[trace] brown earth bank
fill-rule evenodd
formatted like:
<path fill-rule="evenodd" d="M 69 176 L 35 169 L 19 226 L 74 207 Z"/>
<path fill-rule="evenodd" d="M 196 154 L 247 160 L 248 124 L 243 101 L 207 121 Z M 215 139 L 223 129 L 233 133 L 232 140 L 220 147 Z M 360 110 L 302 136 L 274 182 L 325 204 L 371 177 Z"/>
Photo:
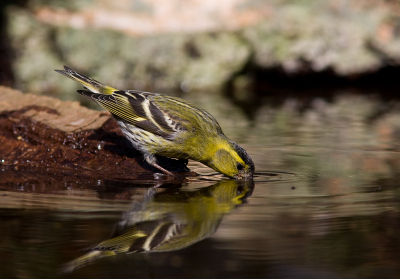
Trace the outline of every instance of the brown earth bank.
<path fill-rule="evenodd" d="M 65 102 L 48 97 L 27 94 L 5 87 L 0 87 L 0 185 L 15 185 L 16 181 L 30 189 L 36 182 L 37 190 L 45 184 L 56 188 L 71 184 L 78 185 L 82 179 L 89 182 L 94 186 L 103 185 L 116 185 L 112 181 L 120 181 L 117 185 L 122 186 L 139 179 L 154 179 L 155 169 L 144 162 L 141 153 L 130 148 L 128 142 L 109 113 L 95 111 L 82 107 L 76 102 Z M 186 166 L 180 161 L 161 157 L 161 163 L 166 168 L 174 172 L 179 172 L 174 180 L 182 182 L 185 176 L 195 176 L 194 172 L 188 172 Z"/>

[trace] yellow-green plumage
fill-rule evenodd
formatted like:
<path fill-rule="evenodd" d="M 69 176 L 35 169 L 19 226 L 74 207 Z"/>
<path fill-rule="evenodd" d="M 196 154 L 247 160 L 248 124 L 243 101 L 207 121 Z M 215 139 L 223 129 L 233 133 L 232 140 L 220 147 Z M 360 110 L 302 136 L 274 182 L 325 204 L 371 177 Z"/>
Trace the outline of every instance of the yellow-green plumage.
<path fill-rule="evenodd" d="M 173 193 L 167 191 L 149 195 L 142 203 L 134 203 L 133 209 L 124 213 L 122 220 L 118 222 L 111 237 L 89 248 L 84 249 L 86 254 L 64 265 L 62 271 L 68 272 L 90 263 L 99 258 L 115 255 L 121 253 L 144 253 L 173 251 L 185 248 L 210 236 L 216 231 L 223 217 L 245 201 L 252 193 L 254 186 L 254 181 L 223 180 L 211 186 L 191 191 L 177 191 Z"/>
<path fill-rule="evenodd" d="M 65 70 L 56 70 L 56 71 L 82 84 L 89 90 L 78 90 L 79 94 L 86 96 L 111 112 L 120 126 L 122 131 L 133 146 L 144 154 L 146 161 L 155 167 L 172 176 L 172 174 L 158 165 L 154 155 L 158 155 L 181 159 L 191 159 L 202 163 L 230 177 L 239 178 L 251 178 L 254 172 L 254 164 L 251 158 L 244 149 L 226 137 L 218 123 L 209 113 L 193 104 L 180 98 L 165 96 L 160 94 L 131 90 L 121 91 L 98 82 L 65 66 Z"/>

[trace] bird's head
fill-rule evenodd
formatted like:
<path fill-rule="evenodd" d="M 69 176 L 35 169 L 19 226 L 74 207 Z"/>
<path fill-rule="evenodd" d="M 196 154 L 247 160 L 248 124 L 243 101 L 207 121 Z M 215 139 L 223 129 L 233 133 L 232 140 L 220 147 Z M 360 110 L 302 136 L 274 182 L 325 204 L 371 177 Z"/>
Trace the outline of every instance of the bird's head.
<path fill-rule="evenodd" d="M 216 152 L 212 155 L 211 159 L 206 164 L 215 170 L 228 176 L 232 178 L 239 179 L 252 179 L 253 175 L 255 169 L 253 161 L 244 149 L 234 142 L 229 140 L 228 139 L 227 144 L 220 145 Z"/>

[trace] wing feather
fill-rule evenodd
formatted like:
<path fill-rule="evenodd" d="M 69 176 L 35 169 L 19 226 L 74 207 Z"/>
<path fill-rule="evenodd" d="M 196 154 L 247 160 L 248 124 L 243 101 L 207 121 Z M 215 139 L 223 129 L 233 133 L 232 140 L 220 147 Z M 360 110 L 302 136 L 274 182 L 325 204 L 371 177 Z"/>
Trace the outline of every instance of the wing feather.
<path fill-rule="evenodd" d="M 161 111 L 156 107 L 143 95 L 136 92 L 132 93 L 125 91 L 116 91 L 111 95 L 100 94 L 84 90 L 78 90 L 78 93 L 95 101 L 100 105 L 112 113 L 115 118 L 120 121 L 123 121 L 136 126 L 157 135 L 161 136 L 166 139 L 170 139 L 175 130 L 172 129 L 166 122 Z"/>
<path fill-rule="evenodd" d="M 114 115 L 121 119 L 122 119 L 134 125 L 138 122 L 142 121 L 146 121 L 147 119 L 136 114 L 130 106 L 126 102 L 120 101 L 113 95 L 109 95 L 94 93 L 89 91 L 81 90 L 76 91 L 80 94 L 93 100 L 109 111 Z"/>
<path fill-rule="evenodd" d="M 97 81 L 85 75 L 79 73 L 65 66 L 63 70 L 55 70 L 59 73 L 83 84 L 89 91 L 85 90 L 78 90 L 78 93 L 96 102 L 103 107 L 111 112 L 117 120 L 136 126 L 149 132 L 169 140 L 175 138 L 176 134 L 187 130 L 194 131 L 197 125 L 202 122 L 201 117 L 208 116 L 201 113 L 201 110 L 196 108 L 195 106 L 183 100 L 177 98 L 173 98 L 154 93 L 144 92 L 134 90 L 124 91 L 118 90 Z M 190 116 L 193 109 L 194 116 Z"/>
<path fill-rule="evenodd" d="M 213 116 L 204 110 L 189 102 L 185 100 L 179 98 L 161 95 L 157 94 L 149 97 L 158 107 L 165 108 L 164 113 L 168 114 L 170 119 L 174 122 L 174 130 L 188 130 L 192 131 L 196 130 L 203 131 L 210 131 L 215 130 L 219 134 L 223 134 L 222 130 L 220 126 Z"/>

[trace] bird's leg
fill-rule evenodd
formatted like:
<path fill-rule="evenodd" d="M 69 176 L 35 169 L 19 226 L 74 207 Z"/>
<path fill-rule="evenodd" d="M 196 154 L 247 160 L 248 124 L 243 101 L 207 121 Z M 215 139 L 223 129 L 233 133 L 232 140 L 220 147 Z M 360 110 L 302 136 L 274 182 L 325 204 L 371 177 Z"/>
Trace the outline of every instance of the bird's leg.
<path fill-rule="evenodd" d="M 184 166 L 184 168 L 183 166 L 184 171 L 190 171 L 190 170 L 187 166 L 189 161 L 187 160 L 189 159 L 178 159 L 180 163 L 181 162 Z"/>
<path fill-rule="evenodd" d="M 148 163 L 154 167 L 160 170 L 166 174 L 170 176 L 174 177 L 174 174 L 163 168 L 157 164 L 157 160 L 155 156 L 153 155 L 145 155 L 145 159 L 147 162 Z"/>
<path fill-rule="evenodd" d="M 144 197 L 144 201 L 147 202 L 151 202 L 153 200 L 156 193 L 156 189 L 154 189 L 160 186 L 155 185 L 157 186 L 153 188 L 149 188 L 145 194 Z"/>

